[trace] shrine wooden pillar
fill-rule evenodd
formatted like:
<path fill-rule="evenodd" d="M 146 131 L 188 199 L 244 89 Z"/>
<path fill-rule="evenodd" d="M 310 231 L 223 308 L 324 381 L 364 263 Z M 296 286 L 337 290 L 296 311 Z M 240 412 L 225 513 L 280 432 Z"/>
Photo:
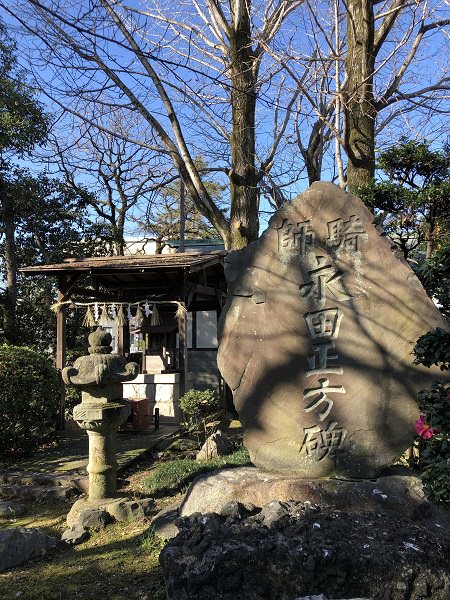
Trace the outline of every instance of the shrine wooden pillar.
<path fill-rule="evenodd" d="M 67 346 L 66 331 L 67 305 L 63 304 L 59 309 L 57 315 L 57 330 L 56 365 L 59 380 L 60 388 L 59 408 L 57 417 L 56 428 L 62 431 L 65 427 L 65 386 L 61 375 L 62 369 L 66 366 Z M 69 299 L 71 290 L 80 275 L 74 274 L 69 276 L 65 274 L 61 274 L 58 278 L 58 283 L 57 302 L 65 302 Z"/>
<path fill-rule="evenodd" d="M 185 296 L 186 292 L 186 272 L 184 268 L 180 280 L 180 292 L 179 296 L 181 305 L 184 310 L 178 310 L 178 324 L 179 346 L 178 353 L 178 367 L 180 374 L 180 397 L 186 392 L 187 372 L 187 316 Z"/>
<path fill-rule="evenodd" d="M 117 327 L 118 333 L 118 354 L 124 356 L 128 354 L 130 350 L 130 331 L 128 322 L 123 325 Z"/>
<path fill-rule="evenodd" d="M 65 426 L 65 385 L 62 379 L 61 373 L 66 364 L 66 324 L 67 310 L 66 305 L 62 305 L 57 314 L 57 340 L 56 363 L 58 374 L 60 389 L 59 409 L 58 414 L 56 427 L 60 430 L 63 430 Z M 58 292 L 57 301 L 62 303 L 64 296 L 64 288 L 66 287 L 67 277 L 61 274 L 58 281 Z"/>

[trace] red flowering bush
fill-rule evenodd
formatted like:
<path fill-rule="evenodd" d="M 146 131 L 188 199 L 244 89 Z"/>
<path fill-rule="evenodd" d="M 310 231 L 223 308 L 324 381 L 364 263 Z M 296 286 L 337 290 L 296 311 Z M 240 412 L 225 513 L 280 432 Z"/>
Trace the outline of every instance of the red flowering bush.
<path fill-rule="evenodd" d="M 432 385 L 430 389 L 421 391 L 418 396 L 420 416 L 416 423 L 416 431 L 419 437 L 417 445 L 419 452 L 418 466 L 423 470 L 421 475 L 425 490 L 430 498 L 445 505 L 450 509 L 450 383 L 441 381 Z M 447 344 L 442 348 L 431 334 L 421 337 L 415 350 L 416 362 L 426 365 L 439 364 L 444 372 L 448 372 L 448 332 L 440 337 L 447 339 Z M 428 339 L 433 339 L 429 349 L 424 341 Z"/>
<path fill-rule="evenodd" d="M 426 439 L 431 439 L 435 434 L 440 432 L 439 429 L 432 428 L 431 425 L 425 423 L 425 416 L 423 415 L 416 421 L 415 425 L 416 431 L 421 438 Z"/>

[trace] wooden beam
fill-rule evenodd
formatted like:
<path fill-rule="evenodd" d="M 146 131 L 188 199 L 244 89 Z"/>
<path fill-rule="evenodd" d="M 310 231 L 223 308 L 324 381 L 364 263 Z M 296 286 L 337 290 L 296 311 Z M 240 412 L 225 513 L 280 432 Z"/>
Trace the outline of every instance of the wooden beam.
<path fill-rule="evenodd" d="M 100 274 L 96 274 L 96 280 L 100 282 L 103 285 L 107 287 L 111 287 L 111 279 L 117 286 L 122 287 L 123 283 L 120 279 L 120 278 L 111 273 L 112 274 L 108 274 L 108 279 L 106 279 Z"/>
<path fill-rule="evenodd" d="M 194 299 L 189 308 L 189 312 L 210 311 L 218 311 L 218 304 L 216 299 L 210 299 L 203 301 L 199 301 Z"/>
<path fill-rule="evenodd" d="M 79 273 L 68 275 L 60 275 L 58 278 L 58 302 L 65 302 L 70 299 L 71 294 L 73 291 L 75 283 L 79 279 L 80 275 Z"/>
<path fill-rule="evenodd" d="M 215 296 L 217 294 L 217 290 L 214 288 L 209 286 L 203 285 L 196 283 L 190 284 L 190 286 L 188 282 L 188 286 L 187 289 L 192 290 L 195 292 L 204 294 L 205 295 Z"/>
<path fill-rule="evenodd" d="M 195 293 L 195 289 L 193 287 L 190 291 L 189 295 L 186 302 L 186 308 L 188 311 L 190 307 Z"/>
<path fill-rule="evenodd" d="M 149 285 L 145 282 L 141 283 L 135 283 L 127 281 L 121 283 L 120 286 L 110 286 L 105 282 L 101 283 L 110 290 L 117 290 L 121 289 L 128 290 L 133 290 L 151 293 L 157 293 L 161 291 L 164 292 L 170 289 L 176 288 L 176 278 L 171 282 L 161 283 L 157 285 Z"/>
<path fill-rule="evenodd" d="M 117 299 L 112 299 L 111 294 L 93 289 L 93 288 L 74 286 L 71 290 L 71 294 L 75 294 L 94 299 L 95 300 L 104 300 L 105 302 L 112 303 L 115 301 L 117 302 Z"/>
<path fill-rule="evenodd" d="M 219 285 L 219 289 L 216 289 L 216 293 L 219 307 L 220 309 L 219 314 L 221 313 L 226 302 L 226 294 L 223 290 L 223 287 L 221 282 Z"/>
<path fill-rule="evenodd" d="M 193 273 L 197 271 L 202 270 L 209 268 L 213 266 L 221 261 L 221 257 L 215 257 L 210 260 L 206 262 L 204 262 L 198 265 L 193 265 L 189 267 L 189 273 Z"/>

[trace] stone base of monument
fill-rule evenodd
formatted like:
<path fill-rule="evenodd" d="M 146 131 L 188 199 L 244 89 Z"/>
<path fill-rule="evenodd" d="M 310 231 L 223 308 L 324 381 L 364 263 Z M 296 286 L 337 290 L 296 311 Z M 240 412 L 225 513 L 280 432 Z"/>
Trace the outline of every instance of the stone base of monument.
<path fill-rule="evenodd" d="M 426 501 L 419 478 L 411 475 L 392 475 L 372 480 L 308 479 L 291 477 L 281 474 L 266 472 L 254 467 L 242 467 L 231 469 L 226 469 L 197 478 L 188 491 L 180 509 L 180 516 L 188 516 L 197 512 L 204 513 L 215 512 L 220 513 L 223 507 L 230 502 L 248 503 L 261 507 L 273 500 L 283 501 L 296 500 L 307 501 L 324 507 L 333 507 L 339 509 L 350 509 L 355 512 L 374 510 L 396 510 L 403 514 L 410 516 L 422 510 L 429 510 L 431 505 Z"/>
<path fill-rule="evenodd" d="M 395 474 L 381 477 L 374 481 L 308 480 L 267 473 L 252 467 L 225 470 L 199 477 L 190 487 L 180 508 L 156 517 L 154 521 L 161 535 L 169 531 L 168 517 L 179 530 L 162 551 L 160 559 L 169 600 L 272 600 L 293 600 L 314 595 L 330 598 L 369 598 L 373 600 L 417 600 L 424 598 L 447 600 L 450 588 L 450 514 L 439 510 L 426 500 L 417 476 Z"/>

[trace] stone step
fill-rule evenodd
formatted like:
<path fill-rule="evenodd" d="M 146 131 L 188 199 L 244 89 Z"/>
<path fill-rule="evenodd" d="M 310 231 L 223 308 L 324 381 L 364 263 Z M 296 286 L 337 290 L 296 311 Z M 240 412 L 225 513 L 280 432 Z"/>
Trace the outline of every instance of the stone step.
<path fill-rule="evenodd" d="M 66 500 L 70 499 L 79 494 L 80 490 L 75 485 L 69 486 L 58 486 L 46 487 L 42 485 L 14 485 L 4 484 L 0 486 L 0 498 L 9 500 L 13 499 L 18 500 L 39 500 L 52 502 Z"/>

